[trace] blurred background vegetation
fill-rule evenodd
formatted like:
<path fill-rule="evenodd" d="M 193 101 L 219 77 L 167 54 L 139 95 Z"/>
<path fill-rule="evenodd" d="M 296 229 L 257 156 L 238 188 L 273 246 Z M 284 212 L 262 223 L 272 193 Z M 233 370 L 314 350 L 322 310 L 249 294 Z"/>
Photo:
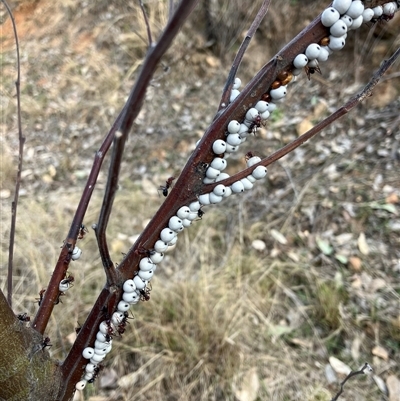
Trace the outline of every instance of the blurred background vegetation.
<path fill-rule="evenodd" d="M 152 283 L 151 300 L 133 307 L 134 318 L 122 338 L 116 338 L 100 379 L 76 399 L 105 400 L 330 400 L 347 365 L 356 370 L 367 360 L 375 368 L 375 376 L 359 378 L 346 387 L 346 398 L 354 400 L 386 400 L 388 390 L 399 384 L 399 343 L 400 339 L 399 286 L 400 259 L 399 176 L 399 66 L 398 62 L 367 102 L 313 140 L 269 168 L 268 180 L 257 184 L 253 190 L 206 211 L 204 218 L 180 235 L 180 241 L 162 262 Z M 147 37 L 142 15 L 136 1 L 21 1 L 12 2 L 21 43 L 23 129 L 27 138 L 16 242 L 14 310 L 35 314 L 39 290 L 46 287 L 99 144 L 122 107 L 146 53 Z M 108 235 L 113 258 L 117 263 L 163 201 L 156 189 L 171 175 L 177 176 L 197 141 L 212 120 L 234 55 L 261 1 L 203 0 L 165 57 L 149 89 L 146 102 L 129 139 L 120 184 Z M 382 60 L 400 44 L 398 15 L 394 21 L 378 23 L 349 34 L 346 48 L 321 67 L 323 74 L 308 81 L 304 73 L 289 88 L 288 95 L 263 129 L 243 145 L 243 151 L 229 159 L 228 174 L 245 166 L 244 155 L 249 149 L 264 157 L 296 137 L 342 104 L 364 84 Z M 10 211 L 18 152 L 14 89 L 15 71 L 15 49 L 9 20 L 2 9 L 1 42 L 1 227 L 1 290 L 5 290 Z M 83 322 L 105 280 L 92 230 L 79 242 L 84 256 L 70 267 L 76 283 L 56 308 L 46 335 L 51 337 L 53 357 L 64 358 L 74 338 L 74 327 Z M 238 72 L 244 84 L 284 45 L 327 6 L 327 0 L 274 1 Z M 168 1 L 145 1 L 154 38 L 167 22 Z M 103 169 L 84 223 L 90 227 L 97 219 L 108 167 Z"/>

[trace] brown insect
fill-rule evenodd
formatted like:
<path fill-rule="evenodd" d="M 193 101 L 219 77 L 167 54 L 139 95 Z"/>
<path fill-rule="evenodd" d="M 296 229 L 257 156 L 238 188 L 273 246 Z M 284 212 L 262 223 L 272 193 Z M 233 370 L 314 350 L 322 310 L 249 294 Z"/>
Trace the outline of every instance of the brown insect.
<path fill-rule="evenodd" d="M 270 102 L 271 101 L 271 97 L 269 93 L 265 92 L 267 93 L 265 93 L 261 96 L 261 100 L 268 102 Z"/>
<path fill-rule="evenodd" d="M 168 194 L 170 188 L 171 188 L 173 180 L 176 178 L 174 177 L 170 177 L 166 180 L 166 184 L 165 186 L 161 186 L 160 185 L 159 190 L 161 190 L 163 195 L 166 197 Z"/>
<path fill-rule="evenodd" d="M 256 155 L 252 152 L 250 151 L 245 154 L 245 158 L 246 162 L 251 158 L 255 156 Z"/>
<path fill-rule="evenodd" d="M 322 46 L 328 46 L 330 42 L 330 41 L 329 37 L 325 37 L 318 43 Z"/>
<path fill-rule="evenodd" d="M 280 81 L 282 81 L 286 79 L 289 73 L 286 71 L 282 71 L 277 75 L 277 79 Z"/>
<path fill-rule="evenodd" d="M 43 294 L 45 293 L 46 289 L 41 289 L 43 290 L 40 290 L 39 294 L 39 298 L 35 298 L 36 300 L 37 302 L 38 300 L 38 306 L 40 306 L 43 299 Z"/>
<path fill-rule="evenodd" d="M 86 233 L 88 233 L 88 231 L 87 227 L 83 224 L 80 225 L 82 226 L 80 226 L 77 239 L 83 239 Z"/>
<path fill-rule="evenodd" d="M 281 81 L 277 80 L 278 81 L 274 81 L 271 86 L 271 89 L 278 89 L 281 85 L 282 87 L 282 85 Z"/>
<path fill-rule="evenodd" d="M 286 78 L 281 81 L 282 85 L 284 86 L 291 82 L 293 78 L 293 74 L 290 72 L 288 72 Z"/>

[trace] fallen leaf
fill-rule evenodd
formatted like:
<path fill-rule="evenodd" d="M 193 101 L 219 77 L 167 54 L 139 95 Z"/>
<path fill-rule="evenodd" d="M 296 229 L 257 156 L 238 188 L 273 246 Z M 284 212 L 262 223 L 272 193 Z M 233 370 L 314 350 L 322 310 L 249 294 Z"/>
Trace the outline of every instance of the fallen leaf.
<path fill-rule="evenodd" d="M 307 119 L 302 120 L 299 124 L 296 125 L 296 129 L 297 133 L 299 136 L 310 130 L 312 127 L 313 129 L 313 125 L 310 120 L 306 118 Z"/>
<path fill-rule="evenodd" d="M 329 362 L 335 372 L 342 375 L 347 375 L 351 372 L 351 368 L 346 364 L 337 358 L 332 356 L 330 357 L 329 358 Z"/>
<path fill-rule="evenodd" d="M 260 385 L 256 367 L 252 368 L 244 375 L 240 391 L 239 389 L 235 390 L 235 394 L 236 398 L 240 401 L 252 401 L 256 400 L 258 396 L 258 391 Z"/>
<path fill-rule="evenodd" d="M 366 238 L 364 233 L 360 233 L 358 240 L 358 247 L 360 251 L 363 255 L 368 255 L 369 253 L 369 249 L 368 245 L 366 241 Z"/>
<path fill-rule="evenodd" d="M 390 204 L 388 203 L 384 204 L 380 204 L 376 202 L 372 202 L 370 205 L 371 208 L 377 210 L 384 210 L 388 212 L 393 214 L 398 215 L 397 209 L 396 208 L 394 204 Z"/>
<path fill-rule="evenodd" d="M 380 358 L 386 361 L 389 359 L 389 354 L 387 350 L 384 347 L 380 346 L 375 346 L 372 350 L 372 354 L 379 357 Z"/>
<path fill-rule="evenodd" d="M 346 256 L 344 255 L 339 254 L 335 254 L 335 258 L 341 263 L 345 265 L 348 263 L 348 260 Z"/>
<path fill-rule="evenodd" d="M 399 203 L 399 198 L 397 194 L 396 193 L 392 193 L 386 197 L 385 202 L 389 204 L 392 204 Z"/>
<path fill-rule="evenodd" d="M 360 272 L 361 270 L 362 262 L 360 258 L 353 256 L 349 258 L 349 263 L 352 270 L 356 272 Z"/>
<path fill-rule="evenodd" d="M 251 245 L 252 245 L 253 248 L 258 251 L 264 251 L 266 249 L 266 245 L 264 241 L 260 240 L 254 240 Z"/>
<path fill-rule="evenodd" d="M 10 197 L 11 193 L 11 191 L 7 189 L 3 189 L 1 190 L 0 191 L 0 198 L 2 199 L 6 199 Z"/>
<path fill-rule="evenodd" d="M 333 247 L 326 241 L 320 238 L 317 238 L 316 241 L 318 247 L 321 251 L 323 254 L 328 255 L 328 256 L 332 254 L 333 250 Z"/>
<path fill-rule="evenodd" d="M 338 381 L 336 376 L 335 372 L 330 364 L 326 364 L 328 365 L 325 365 L 325 375 L 328 382 L 330 384 L 336 383 Z"/>
<path fill-rule="evenodd" d="M 384 381 L 380 376 L 374 375 L 372 376 L 379 389 L 382 393 L 386 395 L 388 394 L 388 390 Z"/>
<path fill-rule="evenodd" d="M 395 375 L 391 375 L 387 377 L 386 382 L 389 394 L 389 401 L 399 401 L 400 399 L 400 381 Z"/>
<path fill-rule="evenodd" d="M 281 244 L 284 245 L 288 244 L 287 243 L 287 240 L 283 234 L 282 234 L 278 231 L 274 229 L 271 229 L 271 233 L 270 231 L 272 237 Z"/>

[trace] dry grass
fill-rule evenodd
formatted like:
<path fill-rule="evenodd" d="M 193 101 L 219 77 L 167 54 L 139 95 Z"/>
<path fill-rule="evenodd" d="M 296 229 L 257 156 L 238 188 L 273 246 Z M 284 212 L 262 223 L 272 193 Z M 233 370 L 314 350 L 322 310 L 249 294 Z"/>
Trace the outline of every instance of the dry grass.
<path fill-rule="evenodd" d="M 102 377 L 111 378 L 114 371 L 123 381 L 112 380 L 111 388 L 87 388 L 86 397 L 114 400 L 329 400 L 338 387 L 327 382 L 324 369 L 330 356 L 335 356 L 355 368 L 368 359 L 383 379 L 392 374 L 399 376 L 399 257 L 399 216 L 384 207 L 399 205 L 398 155 L 393 149 L 398 141 L 399 82 L 394 77 L 378 88 L 372 102 L 335 125 L 319 138 L 270 168 L 268 180 L 249 193 L 207 210 L 204 218 L 182 234 L 176 249 L 170 252 L 156 273 L 150 302 L 139 304 L 133 311 L 135 318 L 122 338 L 116 340 Z M 27 138 L 23 190 L 18 218 L 14 310 L 35 314 L 38 291 L 46 286 L 100 140 L 120 109 L 145 53 L 146 32 L 137 7 L 124 1 L 91 3 L 84 8 L 81 3 L 50 2 L 43 0 L 15 9 L 23 47 L 23 117 Z M 208 42 L 200 9 L 163 61 L 171 68 L 167 75 L 160 69 L 129 141 L 119 193 L 108 234 L 112 256 L 117 263 L 162 201 L 155 189 L 169 176 L 178 174 L 194 144 L 211 121 L 225 77 L 237 42 L 232 41 L 231 28 L 241 37 L 250 14 L 241 1 L 236 4 L 235 13 L 223 3 L 211 2 L 213 33 L 217 47 Z M 333 57 L 322 74 L 308 83 L 303 76 L 291 86 L 287 100 L 274 115 L 273 122 L 250 142 L 241 155 L 230 159 L 230 173 L 244 165 L 242 154 L 251 149 L 265 155 L 297 136 L 300 124 L 313 124 L 355 91 L 354 82 L 363 82 L 365 77 L 399 39 L 397 32 L 383 39 L 391 24 L 380 35 L 366 39 L 360 32 L 344 54 L 351 67 L 344 76 L 342 59 Z M 70 266 L 77 282 L 56 309 L 49 332 L 55 357 L 64 358 L 77 322 L 83 322 L 104 280 L 92 231 L 80 243 L 84 257 Z M 302 9 L 306 19 L 281 32 L 299 12 L 298 3 L 270 9 L 272 18 L 262 26 L 239 75 L 245 82 L 277 48 L 297 32 L 327 2 L 317 1 Z M 14 103 L 12 97 L 13 49 L 4 24 L 2 70 L 5 79 L 2 86 L 1 190 L 11 190 L 17 150 Z M 348 399 L 373 401 L 382 396 L 371 378 L 356 380 L 345 392 Z M 5 288 L 10 193 L 2 191 L 1 288 Z M 147 2 L 151 23 L 155 36 L 167 20 L 164 2 Z M 84 223 L 89 226 L 96 221 L 106 177 L 104 169 Z M 387 358 L 372 355 L 373 346 L 380 345 L 389 352 Z M 360 251 L 360 233 L 366 236 L 369 254 Z M 262 251 L 253 246 L 258 239 L 267 246 Z M 333 250 L 324 254 L 324 243 Z M 244 17 L 234 21 L 236 11 Z"/>

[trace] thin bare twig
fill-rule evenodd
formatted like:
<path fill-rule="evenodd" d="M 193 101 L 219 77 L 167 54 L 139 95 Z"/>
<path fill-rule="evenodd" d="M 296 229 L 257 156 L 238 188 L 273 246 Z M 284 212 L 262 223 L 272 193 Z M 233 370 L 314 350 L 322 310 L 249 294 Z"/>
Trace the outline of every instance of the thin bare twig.
<path fill-rule="evenodd" d="M 171 20 L 167 25 L 157 44 L 149 48 L 143 67 L 132 90 L 125 109 L 127 113 L 121 123 L 121 129 L 115 136 L 109 170 L 108 179 L 98 224 L 95 230 L 99 248 L 108 284 L 112 285 L 116 284 L 117 276 L 108 249 L 106 238 L 106 230 L 113 203 L 118 186 L 118 182 L 125 143 L 133 122 L 141 108 L 147 87 L 158 65 L 158 62 L 169 47 L 172 41 L 196 4 L 197 0 L 193 0 L 181 3 Z M 132 113 L 128 113 L 129 107 L 133 107 Z M 124 127 L 123 126 L 126 121 L 130 121 Z"/>
<path fill-rule="evenodd" d="M 142 0 L 139 0 L 139 2 L 143 15 L 144 20 L 146 25 L 147 32 L 149 44 L 149 46 L 150 48 L 153 44 L 152 36 L 148 18 L 144 5 Z"/>
<path fill-rule="evenodd" d="M 365 363 L 363 367 L 359 370 L 350 372 L 346 377 L 340 384 L 341 387 L 339 391 L 331 400 L 332 401 L 337 401 L 339 397 L 343 392 L 345 383 L 352 377 L 356 376 L 357 375 L 365 374 L 365 370 L 367 369 L 369 374 L 373 370 L 372 367 L 367 363 Z"/>
<path fill-rule="evenodd" d="M 18 139 L 19 138 L 19 155 L 15 188 L 14 199 L 11 205 L 11 222 L 9 242 L 8 268 L 7 283 L 7 300 L 11 308 L 12 305 L 13 281 L 13 263 L 15 239 L 15 234 L 18 202 L 19 198 L 19 192 L 21 181 L 21 177 L 23 161 L 23 151 L 25 140 L 22 131 L 21 111 L 20 80 L 20 59 L 19 44 L 16 25 L 12 12 L 6 0 L 2 0 L 10 17 L 12 25 L 16 45 L 17 67 L 17 78 L 15 82 L 16 89 L 17 109 Z"/>
<path fill-rule="evenodd" d="M 246 36 L 241 44 L 232 64 L 232 66 L 227 79 L 220 102 L 219 106 L 218 111 L 225 108 L 229 103 L 230 94 L 237 72 L 242 60 L 245 53 L 251 41 L 261 22 L 267 13 L 271 2 L 271 0 L 264 0 L 251 25 L 248 31 Z"/>

